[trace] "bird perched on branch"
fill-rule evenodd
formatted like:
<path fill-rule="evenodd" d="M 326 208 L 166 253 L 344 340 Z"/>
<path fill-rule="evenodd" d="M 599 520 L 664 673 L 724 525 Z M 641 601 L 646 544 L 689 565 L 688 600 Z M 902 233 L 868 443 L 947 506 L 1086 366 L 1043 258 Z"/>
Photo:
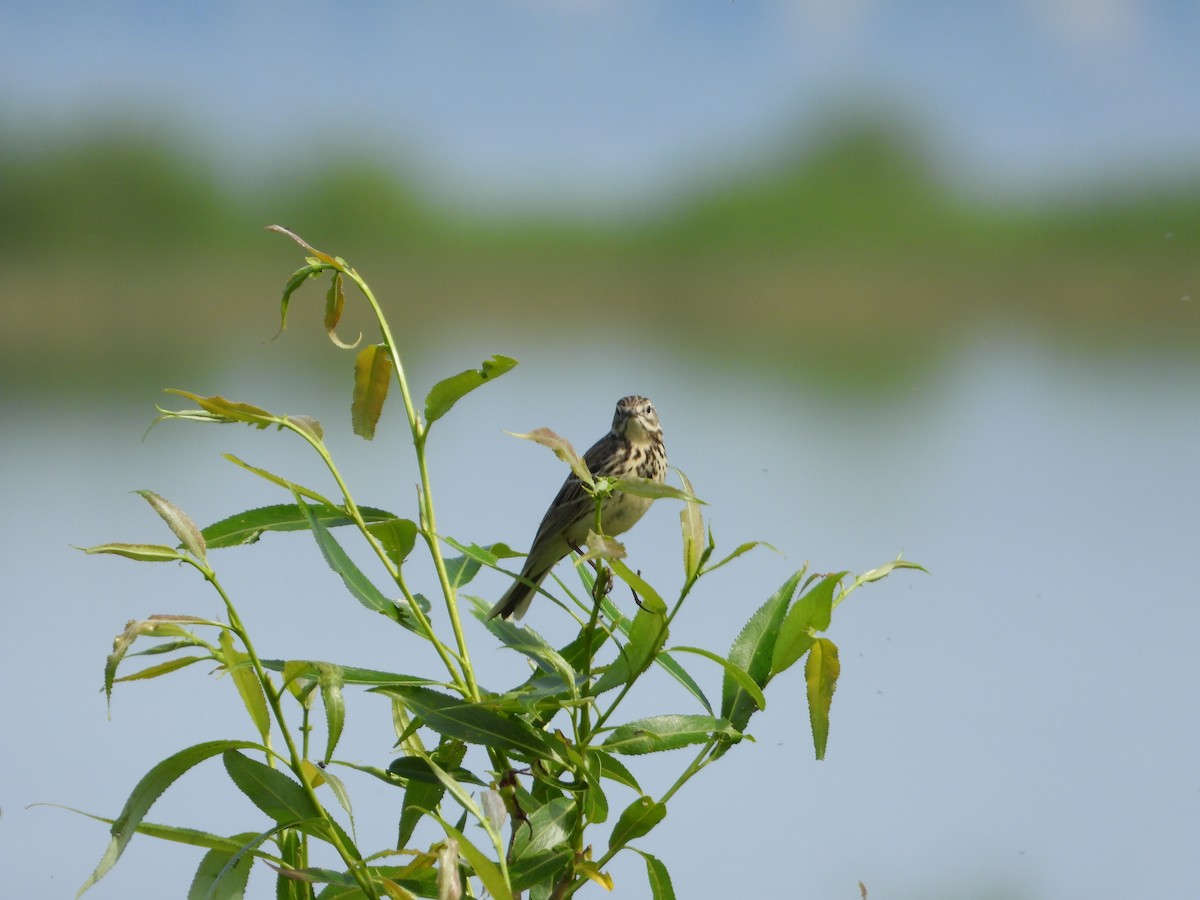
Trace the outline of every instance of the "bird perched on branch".
<path fill-rule="evenodd" d="M 541 583 L 557 563 L 573 549 L 585 543 L 588 533 L 595 525 L 594 500 L 573 472 L 567 478 L 542 519 L 520 576 L 489 612 L 488 618 L 522 617 Z M 662 482 L 665 478 L 667 463 L 659 418 L 651 402 L 641 396 L 627 396 L 618 401 L 610 431 L 590 448 L 583 457 L 589 471 L 596 477 L 624 478 L 639 477 Z M 653 499 L 616 491 L 604 501 L 601 514 L 601 528 L 604 535 L 614 536 L 625 532 L 640 519 Z"/>

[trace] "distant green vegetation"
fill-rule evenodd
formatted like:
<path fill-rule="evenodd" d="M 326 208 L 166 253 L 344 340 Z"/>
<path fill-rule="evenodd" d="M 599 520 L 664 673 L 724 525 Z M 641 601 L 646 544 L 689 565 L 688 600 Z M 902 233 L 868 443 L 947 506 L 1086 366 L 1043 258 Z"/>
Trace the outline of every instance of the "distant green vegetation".
<path fill-rule="evenodd" d="M 225 179 L 178 141 L 142 130 L 80 135 L 57 143 L 0 144 L 0 271 L 6 296 L 0 310 L 0 351 L 9 374 L 42 351 L 29 335 L 52 336 L 80 366 L 111 356 L 149 362 L 155 353 L 206 352 L 224 335 L 223 316 L 246 307 L 247 295 L 269 308 L 279 249 L 260 230 L 268 222 L 282 222 L 375 274 L 388 302 L 404 302 L 409 328 L 433 327 L 425 310 L 450 308 L 482 324 L 532 320 L 552 332 L 598 317 L 666 323 L 686 337 L 719 342 L 732 355 L 771 361 L 905 353 L 919 356 L 974 329 L 1002 324 L 1081 344 L 1195 347 L 1200 333 L 1200 183 L 1139 189 L 1131 187 L 1059 204 L 987 205 L 949 190 L 927 159 L 894 129 L 867 122 L 809 148 L 703 186 L 662 213 L 599 224 L 569 219 L 484 217 L 437 206 L 387 168 L 358 156 L 317 171 L 267 173 L 257 181 Z"/>

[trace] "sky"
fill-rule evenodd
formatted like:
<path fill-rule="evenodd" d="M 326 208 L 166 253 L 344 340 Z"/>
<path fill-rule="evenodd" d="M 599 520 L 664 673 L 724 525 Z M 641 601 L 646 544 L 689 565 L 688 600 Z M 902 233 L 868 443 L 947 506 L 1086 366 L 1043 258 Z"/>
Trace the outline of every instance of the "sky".
<path fill-rule="evenodd" d="M 1200 111 L 1194 95 L 1200 80 L 1200 6 L 1132 0 L 1057 0 L 987 3 L 796 0 L 689 2 L 678 0 L 512 0 L 442 4 L 367 2 L 349 6 L 315 2 L 46 4 L 17 0 L 5 13 L 6 52 L 0 62 L 0 124 L 16 135 L 61 134 L 84 122 L 137 120 L 174 128 L 193 148 L 244 175 L 312 158 L 376 155 L 417 172 L 430 190 L 469 204 L 548 202 L 600 206 L 666 195 L 704 176 L 864 109 L 887 112 L 921 130 L 948 178 L 977 191 L 1038 193 L 1140 173 L 1186 170 L 1200 151 Z"/>

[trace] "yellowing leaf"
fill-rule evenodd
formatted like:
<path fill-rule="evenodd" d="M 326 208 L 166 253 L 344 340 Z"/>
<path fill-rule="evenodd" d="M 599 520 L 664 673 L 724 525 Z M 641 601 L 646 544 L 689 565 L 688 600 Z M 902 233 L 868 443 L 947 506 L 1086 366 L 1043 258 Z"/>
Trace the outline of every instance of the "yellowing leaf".
<path fill-rule="evenodd" d="M 549 448 L 562 460 L 568 463 L 576 476 L 583 482 L 589 486 L 594 486 L 594 480 L 590 472 L 569 441 L 547 428 L 540 428 L 528 433 L 505 432 L 515 437 L 533 441 Z"/>
<path fill-rule="evenodd" d="M 810 718 L 817 760 L 824 758 L 829 728 L 829 713 L 833 695 L 840 672 L 840 665 L 837 646 L 827 638 L 819 637 L 814 642 L 806 660 L 805 672 Z"/>
<path fill-rule="evenodd" d="M 361 331 L 358 337 L 353 343 L 347 344 L 338 337 L 336 329 L 341 317 L 345 303 L 345 297 L 343 287 L 343 277 L 341 272 L 335 272 L 326 295 L 326 304 L 324 320 L 324 326 L 331 341 L 341 349 L 352 349 L 360 343 L 362 338 Z"/>
<path fill-rule="evenodd" d="M 385 345 L 375 344 L 363 348 L 356 357 L 355 370 L 355 382 L 352 406 L 352 422 L 354 432 L 365 439 L 372 439 L 387 393 L 393 367 L 390 353 Z"/>

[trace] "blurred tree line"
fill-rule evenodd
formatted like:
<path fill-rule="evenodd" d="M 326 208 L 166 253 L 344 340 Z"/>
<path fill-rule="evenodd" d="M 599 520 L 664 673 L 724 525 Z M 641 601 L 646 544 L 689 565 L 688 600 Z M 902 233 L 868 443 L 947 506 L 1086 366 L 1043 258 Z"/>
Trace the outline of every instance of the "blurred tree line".
<path fill-rule="evenodd" d="M 1039 203 L 986 201 L 953 190 L 903 128 L 866 120 L 705 183 L 655 213 L 601 221 L 549 216 L 481 215 L 438 204 L 383 164 L 360 156 L 321 167 L 230 179 L 163 133 L 129 127 L 36 141 L 0 140 L 0 271 L 6 297 L 0 311 L 0 347 L 5 371 L 28 363 L 30 334 L 50 333 L 82 363 L 135 344 L 146 349 L 187 323 L 189 347 L 199 354 L 228 330 L 218 322 L 258 290 L 274 296 L 289 252 L 262 234 L 262 225 L 279 221 L 344 257 L 405 304 L 410 328 L 433 328 L 449 314 L 464 314 L 480 324 L 535 321 L 549 331 L 572 329 L 583 318 L 668 324 L 684 337 L 719 341 L 727 352 L 769 359 L 793 358 L 798 350 L 839 356 L 849 351 L 922 354 L 973 329 L 998 325 L 1035 329 L 1080 344 L 1192 346 L 1200 335 L 1191 298 L 1200 305 L 1200 183 L 1140 177 L 1106 191 Z M 193 300 L 209 314 L 188 312 Z"/>

